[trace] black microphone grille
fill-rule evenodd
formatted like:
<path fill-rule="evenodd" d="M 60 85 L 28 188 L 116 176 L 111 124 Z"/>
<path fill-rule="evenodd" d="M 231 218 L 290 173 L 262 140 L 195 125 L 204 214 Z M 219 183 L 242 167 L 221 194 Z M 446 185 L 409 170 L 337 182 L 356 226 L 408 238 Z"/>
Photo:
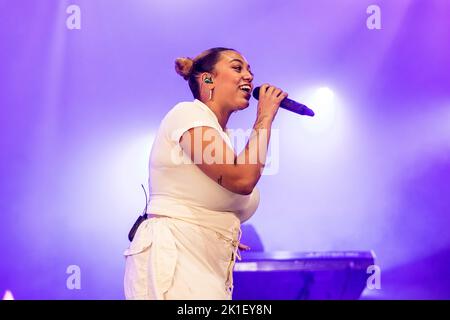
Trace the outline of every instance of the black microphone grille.
<path fill-rule="evenodd" d="M 259 86 L 257 87 L 253 90 L 253 94 L 252 94 L 255 99 L 258 100 L 259 100 L 259 96 L 260 88 Z"/>

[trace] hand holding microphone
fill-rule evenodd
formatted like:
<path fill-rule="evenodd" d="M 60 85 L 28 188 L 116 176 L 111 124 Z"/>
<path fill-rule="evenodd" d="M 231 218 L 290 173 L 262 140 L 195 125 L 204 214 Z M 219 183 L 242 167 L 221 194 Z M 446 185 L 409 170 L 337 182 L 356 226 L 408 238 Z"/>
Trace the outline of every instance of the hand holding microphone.
<path fill-rule="evenodd" d="M 287 98 L 287 94 L 279 89 L 275 87 L 265 84 L 260 87 L 256 87 L 253 92 L 253 97 L 258 100 L 264 99 L 264 105 L 271 102 L 265 101 L 269 99 L 272 103 L 274 98 L 272 96 L 277 93 L 277 104 L 275 112 L 273 115 L 274 117 L 279 107 L 293 112 L 301 115 L 314 116 L 314 112 L 310 109 L 304 105 L 293 100 Z M 282 99 L 278 102 L 279 97 Z M 258 106 L 259 109 L 259 103 Z M 263 107 L 266 108 L 266 106 Z"/>
<path fill-rule="evenodd" d="M 260 87 L 255 88 L 253 95 L 257 100 L 259 100 L 257 108 L 257 117 L 267 117 L 272 120 L 274 119 L 279 107 L 282 100 L 286 98 L 289 95 L 277 87 L 271 86 L 268 84 L 264 84 Z M 258 97 L 255 97 L 255 90 L 258 94 Z"/>

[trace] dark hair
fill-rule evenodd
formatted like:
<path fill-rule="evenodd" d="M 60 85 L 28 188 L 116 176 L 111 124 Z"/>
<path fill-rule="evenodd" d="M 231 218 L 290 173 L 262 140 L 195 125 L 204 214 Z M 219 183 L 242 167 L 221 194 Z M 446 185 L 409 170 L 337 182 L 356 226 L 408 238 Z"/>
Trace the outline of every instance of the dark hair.
<path fill-rule="evenodd" d="M 207 50 L 203 52 L 195 58 L 193 59 L 185 57 L 181 58 L 177 58 L 175 61 L 175 69 L 178 74 L 188 81 L 189 86 L 194 98 L 199 99 L 200 97 L 200 93 L 198 79 L 198 75 L 204 72 L 212 73 L 216 64 L 220 58 L 221 52 L 226 51 L 237 51 L 230 48 L 219 47 L 215 47 Z"/>

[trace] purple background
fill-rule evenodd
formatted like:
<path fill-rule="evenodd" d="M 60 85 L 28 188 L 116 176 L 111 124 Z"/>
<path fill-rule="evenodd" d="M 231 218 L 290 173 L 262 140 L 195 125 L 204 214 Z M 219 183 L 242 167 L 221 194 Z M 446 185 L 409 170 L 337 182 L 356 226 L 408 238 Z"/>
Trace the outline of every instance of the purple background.
<path fill-rule="evenodd" d="M 160 120 L 175 103 L 192 99 L 186 82 L 174 72 L 174 59 L 179 56 L 193 56 L 210 47 L 223 46 L 238 49 L 251 64 L 256 84 L 270 82 L 286 90 L 292 98 L 308 103 L 319 113 L 315 118 L 301 117 L 284 110 L 279 111 L 274 127 L 279 129 L 279 173 L 261 178 L 261 205 L 251 221 L 269 251 L 374 250 L 382 273 L 382 289 L 364 292 L 365 298 L 450 298 L 450 17 L 450 0 L 415 1 L 401 0 L 216 1 L 136 0 L 0 1 L 0 296 L 8 289 L 19 299 L 121 299 L 124 264 L 122 253 L 128 244 L 127 232 L 145 203 L 140 183 L 146 184 L 148 154 Z M 256 104 L 253 99 L 249 108 L 232 116 L 230 122 L 232 128 L 251 128 L 256 114 Z M 367 7 L 372 4 L 380 5 L 382 30 L 370 30 L 366 27 Z M 72 3 L 81 7 L 81 30 L 68 30 L 66 9 Z M 66 269 L 70 264 L 81 267 L 81 290 L 68 290 Z M 320 110 L 312 95 L 319 87 L 328 87 L 335 93 L 332 102 Z"/>

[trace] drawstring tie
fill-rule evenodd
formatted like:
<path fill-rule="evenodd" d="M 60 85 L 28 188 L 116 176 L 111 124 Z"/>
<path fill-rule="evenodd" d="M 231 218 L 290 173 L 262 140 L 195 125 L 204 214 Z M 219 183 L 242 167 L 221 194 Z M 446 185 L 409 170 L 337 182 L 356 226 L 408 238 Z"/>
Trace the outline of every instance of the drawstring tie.
<path fill-rule="evenodd" d="M 220 239 L 222 239 L 231 244 L 232 248 L 232 255 L 231 255 L 227 270 L 227 279 L 225 283 L 226 289 L 227 292 L 231 295 L 232 295 L 234 286 L 233 283 L 233 271 L 236 258 L 240 261 L 242 260 L 241 255 L 239 251 L 239 246 L 242 234 L 242 232 L 240 228 L 234 228 L 233 231 L 237 231 L 237 239 L 231 239 L 218 232 L 216 232 L 216 233 Z"/>

